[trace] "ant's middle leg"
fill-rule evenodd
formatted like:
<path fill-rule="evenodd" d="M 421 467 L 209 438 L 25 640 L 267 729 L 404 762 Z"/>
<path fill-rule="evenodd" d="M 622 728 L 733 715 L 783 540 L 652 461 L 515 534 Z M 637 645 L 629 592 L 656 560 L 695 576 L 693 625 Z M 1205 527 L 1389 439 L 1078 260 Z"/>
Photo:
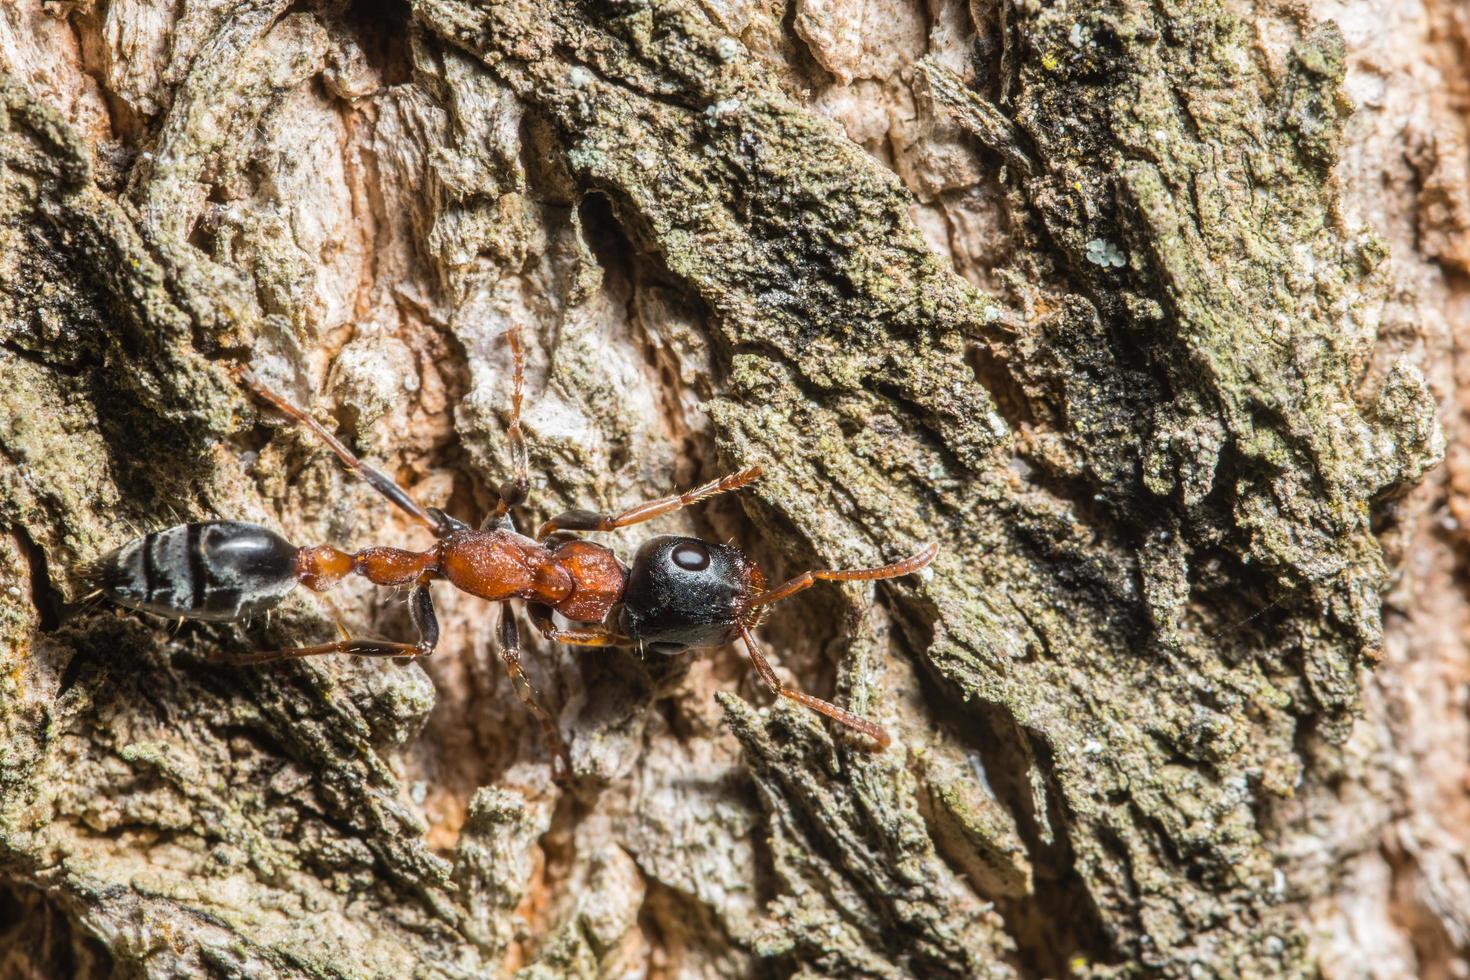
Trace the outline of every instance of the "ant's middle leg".
<path fill-rule="evenodd" d="M 239 373 L 240 381 L 258 396 L 295 421 L 311 430 L 331 449 L 348 469 L 355 473 L 389 501 L 442 538 L 454 530 L 453 522 L 446 519 L 442 512 L 426 510 L 389 476 L 360 460 L 319 422 L 305 411 L 263 384 L 248 371 Z"/>
<path fill-rule="evenodd" d="M 327 609 L 338 631 L 340 637 L 345 641 L 351 641 L 352 636 L 340 609 L 330 596 L 324 593 L 311 593 Z"/>
<path fill-rule="evenodd" d="M 540 696 L 526 675 L 520 660 L 520 648 L 519 631 L 512 608 L 507 604 L 502 605 L 498 630 L 501 656 L 511 681 L 522 701 L 539 721 L 548 745 L 564 767 L 564 775 L 570 776 L 572 769 L 570 755 L 551 714 L 540 701 Z"/>
<path fill-rule="evenodd" d="M 410 616 L 419 634 L 419 641 L 413 644 L 384 640 L 344 638 L 335 642 L 239 655 L 216 654 L 215 660 L 234 665 L 252 665 L 326 654 L 345 654 L 358 656 L 403 658 L 426 657 L 433 652 L 439 639 L 439 628 L 427 583 L 421 582 L 410 591 L 409 600 Z M 343 629 L 338 616 L 339 629 Z"/>
<path fill-rule="evenodd" d="M 563 513 L 542 525 L 536 536 L 541 542 L 559 530 L 580 531 L 608 531 L 644 522 L 691 505 L 712 496 L 741 488 L 758 478 L 762 471 L 761 466 L 756 465 L 712 481 L 686 492 L 642 503 L 615 515 L 606 515 L 586 510 L 574 510 Z"/>
<path fill-rule="evenodd" d="M 502 527 L 512 529 L 508 515 L 510 510 L 524 502 L 529 491 L 529 474 L 528 455 L 521 423 L 524 381 L 524 354 L 519 327 L 515 325 L 507 333 L 513 361 L 513 383 L 508 437 L 510 446 L 512 477 L 498 488 L 499 497 L 495 511 L 484 520 L 483 528 Z"/>

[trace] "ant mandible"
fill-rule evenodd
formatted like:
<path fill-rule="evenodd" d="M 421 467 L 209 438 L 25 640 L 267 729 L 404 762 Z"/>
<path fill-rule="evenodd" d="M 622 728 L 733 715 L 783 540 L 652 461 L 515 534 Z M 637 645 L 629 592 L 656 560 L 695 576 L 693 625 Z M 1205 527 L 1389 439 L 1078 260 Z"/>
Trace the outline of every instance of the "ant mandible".
<path fill-rule="evenodd" d="M 527 452 L 520 420 L 524 379 L 524 353 L 517 328 L 507 332 L 513 358 L 513 390 L 509 425 L 512 477 L 499 488 L 498 504 L 477 530 L 436 508 L 423 508 L 390 477 L 361 461 L 316 420 L 243 369 L 237 378 L 257 396 L 317 435 L 350 470 L 436 536 L 434 545 L 422 553 L 378 545 L 349 554 L 329 545 L 297 547 L 269 528 L 246 522 L 216 521 L 176 525 L 130 541 L 96 562 L 89 572 L 101 592 L 119 605 L 175 618 L 234 622 L 271 609 L 299 584 L 321 594 L 354 573 L 379 586 L 407 587 L 409 611 L 420 638 L 414 643 L 352 638 L 338 619 L 342 640 L 232 657 L 229 662 L 252 664 L 324 654 L 403 658 L 429 656 L 438 642 L 439 630 L 429 590 L 430 582 L 443 578 L 462 591 L 503 605 L 497 631 L 502 660 L 522 700 L 541 724 L 549 744 L 570 772 L 569 757 L 556 725 L 521 667 L 519 629 L 510 600 L 523 600 L 532 625 L 551 642 L 582 646 L 630 646 L 666 656 L 741 639 L 758 674 L 770 689 L 869 737 L 880 752 L 892 741 L 882 726 L 782 683 L 750 635 L 768 606 L 805 590 L 816 581 L 887 580 L 919 571 L 932 561 L 938 548 L 932 543 L 907 559 L 875 568 L 809 571 L 769 590 L 761 570 L 737 548 L 683 536 L 661 535 L 644 542 L 628 568 L 606 546 L 571 535 L 576 532 L 603 532 L 638 524 L 749 484 L 762 473 L 755 465 L 682 493 L 646 502 L 614 515 L 572 509 L 542 524 L 534 539 L 518 533 L 511 511 L 526 501 L 529 484 Z M 553 613 L 578 626 L 558 628 Z"/>

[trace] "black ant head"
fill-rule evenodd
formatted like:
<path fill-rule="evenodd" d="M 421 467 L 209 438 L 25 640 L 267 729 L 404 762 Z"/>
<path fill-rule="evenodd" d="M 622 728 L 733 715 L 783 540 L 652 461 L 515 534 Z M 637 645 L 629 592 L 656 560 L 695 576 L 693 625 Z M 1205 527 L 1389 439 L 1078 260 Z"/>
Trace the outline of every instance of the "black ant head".
<path fill-rule="evenodd" d="M 657 536 L 644 543 L 634 558 L 622 601 L 620 630 L 644 650 L 667 655 L 677 654 L 690 647 L 719 645 L 730 639 L 743 619 L 749 627 L 750 597 L 764 589 L 764 577 L 738 549 L 689 537 Z"/>

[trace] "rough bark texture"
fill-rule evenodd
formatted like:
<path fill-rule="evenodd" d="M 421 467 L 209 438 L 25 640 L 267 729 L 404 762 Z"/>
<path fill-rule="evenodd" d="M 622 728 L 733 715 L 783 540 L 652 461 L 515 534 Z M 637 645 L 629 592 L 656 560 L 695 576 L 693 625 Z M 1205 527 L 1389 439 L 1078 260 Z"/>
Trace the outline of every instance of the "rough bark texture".
<path fill-rule="evenodd" d="M 1470 809 L 1461 522 L 1470 518 L 1459 339 L 1470 329 L 1470 12 L 1448 0 L 1314 2 L 907 0 L 413 0 L 411 5 L 275 0 L 18 0 L 0 7 L 0 800 L 0 974 L 295 976 L 758 976 L 1461 975 L 1470 946 Z M 246 363 L 307 404 L 426 503 L 477 520 L 505 474 L 510 324 L 526 328 L 534 517 L 576 506 L 615 509 L 753 462 L 767 475 L 735 499 L 608 537 L 627 555 L 651 529 L 733 538 L 776 576 L 806 567 L 878 563 L 937 539 L 941 555 L 923 579 L 806 593 L 775 613 L 761 635 L 788 678 L 882 721 L 898 738 L 879 756 L 759 690 L 734 649 L 667 661 L 528 643 L 532 674 L 572 744 L 573 778 L 554 784 L 546 748 L 493 653 L 495 609 L 440 588 L 444 641 L 422 665 L 323 660 L 244 670 L 210 663 L 210 654 L 326 639 L 331 619 L 303 597 L 267 623 L 177 626 L 87 602 L 75 569 L 147 528 L 214 516 L 262 521 L 302 543 L 423 545 L 424 537 L 304 435 L 260 417 L 228 372 Z M 355 630 L 405 637 L 409 617 L 393 595 L 349 586 L 338 598 Z"/>

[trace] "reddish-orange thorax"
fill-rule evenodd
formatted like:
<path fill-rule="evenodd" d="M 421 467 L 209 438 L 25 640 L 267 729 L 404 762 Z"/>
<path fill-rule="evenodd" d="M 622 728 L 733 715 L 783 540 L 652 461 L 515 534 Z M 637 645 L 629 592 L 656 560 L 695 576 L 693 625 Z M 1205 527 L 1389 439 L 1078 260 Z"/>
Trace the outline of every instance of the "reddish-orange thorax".
<path fill-rule="evenodd" d="M 530 539 L 511 531 L 495 529 L 486 531 L 471 530 L 461 531 L 442 540 L 439 545 L 439 572 L 460 590 L 491 601 L 502 601 L 513 598 L 527 598 L 554 604 L 570 595 L 575 587 L 572 578 L 554 560 L 550 551 Z"/>
<path fill-rule="evenodd" d="M 569 541 L 553 551 L 524 536 L 508 530 L 497 529 L 486 531 L 462 531 L 443 540 L 439 546 L 438 571 L 460 590 L 494 602 L 517 598 L 547 604 L 570 620 L 581 622 L 601 622 L 623 594 L 627 571 L 609 549 L 588 541 Z"/>
<path fill-rule="evenodd" d="M 573 592 L 558 603 L 552 604 L 556 611 L 572 621 L 588 623 L 603 623 L 612 609 L 621 599 L 626 588 L 628 570 L 609 549 L 594 542 L 574 539 L 559 546 L 553 554 L 556 560 L 571 577 L 574 584 Z"/>

